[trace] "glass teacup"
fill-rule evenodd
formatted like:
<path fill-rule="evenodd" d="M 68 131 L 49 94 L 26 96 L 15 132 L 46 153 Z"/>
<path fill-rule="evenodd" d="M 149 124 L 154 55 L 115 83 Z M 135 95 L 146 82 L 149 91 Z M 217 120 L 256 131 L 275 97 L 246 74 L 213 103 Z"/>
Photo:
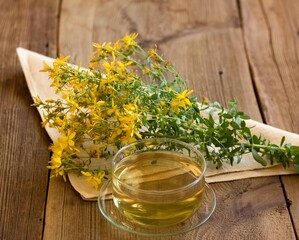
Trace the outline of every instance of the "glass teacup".
<path fill-rule="evenodd" d="M 177 140 L 164 138 L 149 138 L 128 145 L 119 150 L 113 159 L 112 164 L 112 178 L 113 200 L 116 207 L 126 218 L 135 223 L 147 226 L 170 226 L 182 222 L 192 216 L 196 211 L 200 207 L 205 189 L 205 181 L 204 176 L 206 165 L 203 155 L 196 148 L 189 144 Z"/>

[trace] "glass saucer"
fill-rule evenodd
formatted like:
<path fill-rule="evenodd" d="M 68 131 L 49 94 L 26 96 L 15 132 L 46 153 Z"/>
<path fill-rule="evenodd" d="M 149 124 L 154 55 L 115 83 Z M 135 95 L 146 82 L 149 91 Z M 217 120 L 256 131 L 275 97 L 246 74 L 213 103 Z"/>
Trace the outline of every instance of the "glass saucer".
<path fill-rule="evenodd" d="M 111 185 L 111 181 L 109 180 L 102 185 L 98 199 L 98 204 L 100 211 L 108 221 L 117 227 L 125 231 L 136 234 L 146 236 L 168 236 L 180 234 L 188 232 L 197 228 L 204 224 L 207 221 L 214 211 L 216 206 L 216 197 L 214 192 L 212 188 L 206 183 L 203 200 L 201 205 L 199 209 L 195 213 L 195 214 L 188 219 L 178 224 L 165 227 L 157 227 L 143 226 L 132 222 L 125 217 L 120 212 L 115 206 L 112 200 L 112 196 L 111 191 L 112 187 Z"/>

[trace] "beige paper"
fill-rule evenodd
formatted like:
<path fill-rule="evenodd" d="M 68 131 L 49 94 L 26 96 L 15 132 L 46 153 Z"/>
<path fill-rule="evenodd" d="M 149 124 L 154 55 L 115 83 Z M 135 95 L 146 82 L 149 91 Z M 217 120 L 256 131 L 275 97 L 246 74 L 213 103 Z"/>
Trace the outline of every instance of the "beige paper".
<path fill-rule="evenodd" d="M 52 65 L 54 59 L 42 55 L 22 48 L 18 48 L 17 51 L 21 64 L 22 68 L 24 72 L 28 87 L 32 96 L 35 97 L 39 96 L 43 100 L 60 98 L 55 92 L 54 89 L 50 87 L 51 82 L 48 77 L 48 74 L 40 71 L 43 67 L 43 60 L 49 65 Z M 294 174 L 294 169 L 285 169 L 280 165 L 278 165 L 263 167 L 253 159 L 251 155 L 245 155 L 240 163 L 241 164 L 235 164 L 233 167 L 228 164 L 224 164 L 222 169 L 216 170 L 214 166 L 207 168 L 206 175 L 206 180 L 210 183 L 214 182 L 227 181 L 246 178 L 277 175 Z M 261 133 L 273 143 L 279 144 L 281 138 L 285 135 L 287 144 L 289 142 L 295 145 L 299 145 L 299 134 L 292 133 L 276 128 L 251 120 L 247 120 L 246 123 L 249 126 L 255 126 L 252 130 L 253 133 L 258 135 Z M 98 193 L 90 184 L 86 182 L 84 176 L 78 176 L 78 174 L 70 173 L 68 175 L 70 182 L 76 191 L 80 193 L 83 199 L 88 200 L 93 200 L 97 198 Z M 60 134 L 54 129 L 46 127 L 46 130 L 52 140 L 56 141 Z M 38 109 L 42 119 L 43 117 L 42 110 Z"/>

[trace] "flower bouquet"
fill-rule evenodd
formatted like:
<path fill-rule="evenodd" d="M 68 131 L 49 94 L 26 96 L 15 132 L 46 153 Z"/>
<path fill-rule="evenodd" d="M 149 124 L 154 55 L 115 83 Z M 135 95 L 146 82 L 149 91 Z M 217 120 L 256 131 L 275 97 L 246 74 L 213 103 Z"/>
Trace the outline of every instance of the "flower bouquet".
<path fill-rule="evenodd" d="M 280 163 L 285 167 L 291 166 L 299 171 L 299 146 L 295 146 L 285 142 L 285 137 L 281 137 L 280 144 L 272 143 L 262 135 L 253 133 L 253 128 L 246 123 L 249 117 L 237 109 L 237 103 L 234 99 L 228 103 L 228 109 L 215 102 L 210 102 L 207 98 L 198 99 L 192 95 L 192 90 L 188 89 L 187 82 L 181 77 L 172 64 L 159 55 L 156 46 L 146 51 L 136 41 L 137 34 L 131 34 L 113 43 L 93 44 L 95 50 L 91 59 L 88 69 L 72 65 L 67 62 L 68 57 L 57 58 L 52 65 L 44 64 L 43 71 L 48 73 L 56 92 L 61 98 L 44 100 L 36 96 L 34 106 L 43 111 L 43 125 L 57 130 L 61 136 L 50 146 L 52 154 L 49 164 L 53 176 L 64 176 L 71 171 L 86 176 L 87 181 L 91 182 L 94 187 L 98 188 L 104 178 L 109 178 L 109 167 L 105 164 L 94 164 L 94 161 L 106 161 L 121 147 L 136 140 L 154 137 L 164 137 L 176 139 L 193 144 L 204 153 L 206 160 L 215 168 L 221 168 L 223 164 L 227 162 L 232 165 L 240 162 L 245 154 L 250 154 L 261 165 Z"/>

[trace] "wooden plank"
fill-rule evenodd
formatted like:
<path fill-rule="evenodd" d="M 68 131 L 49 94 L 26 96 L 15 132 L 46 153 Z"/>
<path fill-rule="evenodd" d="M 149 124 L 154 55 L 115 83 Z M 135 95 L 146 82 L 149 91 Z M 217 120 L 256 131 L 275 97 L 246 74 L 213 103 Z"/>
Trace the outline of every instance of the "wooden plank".
<path fill-rule="evenodd" d="M 291 216 L 296 232 L 297 239 L 298 238 L 299 228 L 299 206 L 298 202 L 299 196 L 299 187 L 298 189 L 299 176 L 286 176 L 282 178 L 282 179 L 286 194 L 288 206 L 289 206 Z"/>
<path fill-rule="evenodd" d="M 61 178 L 51 180 L 48 199 L 45 224 L 44 239 L 62 239 L 66 240 L 79 239 L 131 239 L 135 240 L 140 238 L 132 234 L 128 234 L 118 230 L 114 227 L 101 215 L 96 202 L 83 201 L 76 191 L 72 188 L 68 181 L 65 183 Z"/>
<path fill-rule="evenodd" d="M 289 223 L 289 216 L 286 210 L 284 197 L 281 193 L 281 185 L 277 177 L 269 177 L 265 178 L 247 179 L 237 181 L 212 184 L 218 197 L 217 201 L 218 205 L 215 213 L 207 224 L 202 227 L 198 236 L 203 236 L 203 239 L 278 239 L 295 239 L 292 228 Z M 277 228 L 272 226 L 279 226 Z"/>
<path fill-rule="evenodd" d="M 299 84 L 299 60 L 298 56 L 299 52 L 299 41 L 298 37 L 299 21 L 298 17 L 299 7 L 298 2 L 289 0 L 285 1 L 270 1 L 272 0 L 258 1 L 242 0 L 241 5 L 244 24 L 244 35 L 250 63 L 254 76 L 254 80 L 259 95 L 264 116 L 267 123 L 294 132 L 299 133 L 299 123 L 298 119 L 299 115 L 299 100 L 298 96 Z M 292 203 L 290 210 L 297 236 L 299 236 L 299 221 L 297 217 L 299 214 L 299 209 L 293 206 L 299 206 L 299 198 L 294 198 L 298 188 L 294 182 L 299 180 L 299 176 L 283 176 L 282 180 L 288 197 Z"/>
<path fill-rule="evenodd" d="M 32 102 L 21 67 L 16 55 L 16 48 L 20 46 L 52 56 L 56 54 L 56 17 L 58 1 L 23 1 L 1 1 L 0 5 L 1 9 L 0 22 L 1 27 L 0 34 L 0 92 L 1 96 L 0 109 L 0 160 L 1 164 L 0 179 L 0 239 L 41 239 L 43 231 L 44 212 L 48 181 L 48 171 L 46 167 L 49 157 L 48 145 L 49 140 L 45 132 L 41 127 L 39 117 L 36 110 L 30 106 Z"/>
<path fill-rule="evenodd" d="M 208 95 L 210 99 L 219 101 L 223 104 L 235 96 L 239 100 L 241 109 L 248 113 L 256 120 L 261 120 L 251 81 L 249 70 L 244 48 L 240 23 L 236 1 L 197 1 L 164 1 L 94 1 L 82 12 L 96 15 L 86 17 L 75 14 L 80 6 L 81 0 L 63 1 L 61 18 L 69 21 L 61 21 L 60 28 L 60 48 L 61 53 L 74 55 L 73 61 L 87 62 L 86 57 L 90 55 L 90 46 L 87 41 L 74 37 L 80 35 L 82 30 L 86 39 L 99 42 L 113 41 L 128 33 L 139 32 L 144 46 L 151 46 L 156 42 L 164 55 L 172 59 L 176 64 L 178 68 L 190 81 L 190 85 L 198 96 Z M 201 228 L 184 235 L 170 238 L 175 239 L 242 239 L 251 237 L 261 239 L 279 239 L 286 236 L 290 239 L 295 238 L 278 177 L 269 178 L 251 179 L 215 184 L 213 186 L 218 197 L 218 204 L 216 212 L 210 220 Z M 113 227 L 98 212 L 96 203 L 84 202 L 70 186 L 60 181 L 51 181 L 49 191 L 44 239 L 83 239 L 96 237 L 100 239 L 142 239 L 142 237 L 128 234 Z M 77 22 L 80 18 L 80 27 L 62 26 Z M 273 230 L 273 223 L 281 227 Z M 267 199 L 262 196 L 264 192 L 268 195 Z"/>
<path fill-rule="evenodd" d="M 93 32 L 93 26 L 94 22 L 100 20 L 95 13 L 97 6 L 97 0 L 91 0 L 87 1 L 83 0 L 79 0 L 73 1 L 68 0 L 66 1 L 62 1 L 61 12 L 60 24 L 59 29 L 59 53 L 65 56 L 70 55 L 71 57 L 70 61 L 72 61 L 83 66 L 87 66 L 88 65 L 92 50 Z"/>
<path fill-rule="evenodd" d="M 191 1 L 187 4 L 181 1 L 172 1 L 170 5 L 168 1 L 162 1 L 158 3 L 154 1 L 121 1 L 117 0 L 107 1 L 98 1 L 92 0 L 87 3 L 83 0 L 79 0 L 73 1 L 67 0 L 63 1 L 61 18 L 59 42 L 60 53 L 66 55 L 71 55 L 71 60 L 77 64 L 81 62 L 83 66 L 88 64 L 91 51 L 91 42 L 93 41 L 102 43 L 103 42 L 115 41 L 127 34 L 135 32 L 139 33 L 143 46 L 149 46 L 155 44 L 159 44 L 168 39 L 174 38 L 187 35 L 197 31 L 202 31 L 208 28 L 218 28 L 232 26 L 239 26 L 239 21 L 238 10 L 235 5 L 234 1 L 230 0 L 225 4 L 219 4 L 219 1 L 209 1 L 208 5 L 205 1 Z"/>
<path fill-rule="evenodd" d="M 290 3 L 295 1 L 255 1 L 245 0 L 241 2 L 244 27 L 244 35 L 250 63 L 254 76 L 254 81 L 258 91 L 264 116 L 267 123 L 291 131 L 299 133 L 299 121 L 297 121 L 299 114 L 298 106 L 299 102 L 297 95 L 299 88 L 298 51 L 299 53 L 298 42 L 298 35 L 296 27 L 299 21 L 297 16 L 298 12 L 295 7 L 287 7 L 286 2 Z"/>

